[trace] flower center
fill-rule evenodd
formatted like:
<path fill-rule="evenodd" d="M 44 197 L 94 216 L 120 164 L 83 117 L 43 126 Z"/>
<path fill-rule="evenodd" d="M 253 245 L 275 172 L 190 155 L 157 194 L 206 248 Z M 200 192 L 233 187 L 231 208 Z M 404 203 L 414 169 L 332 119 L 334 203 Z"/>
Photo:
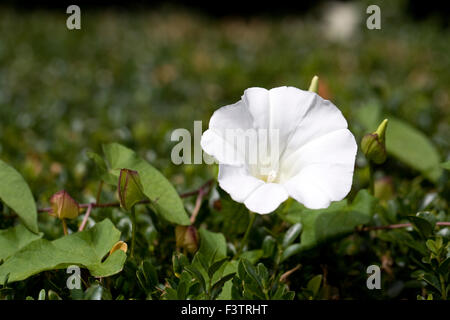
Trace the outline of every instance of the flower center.
<path fill-rule="evenodd" d="M 271 183 L 275 181 L 277 177 L 277 171 L 273 170 L 271 170 L 267 176 L 266 181 L 268 182 L 266 183 Z"/>

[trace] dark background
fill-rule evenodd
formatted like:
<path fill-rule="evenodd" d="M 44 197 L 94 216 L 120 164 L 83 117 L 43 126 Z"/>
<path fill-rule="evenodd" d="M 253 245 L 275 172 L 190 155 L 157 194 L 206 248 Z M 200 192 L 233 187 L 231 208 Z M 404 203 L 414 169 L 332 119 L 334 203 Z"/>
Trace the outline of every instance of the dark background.
<path fill-rule="evenodd" d="M 269 16 L 289 14 L 302 14 L 322 4 L 327 1 L 321 0 L 279 1 L 242 1 L 238 0 L 216 1 L 192 0 L 182 1 L 178 0 L 162 1 L 163 0 L 141 1 L 134 0 L 128 1 L 120 1 L 116 0 L 108 1 L 102 1 L 98 0 L 90 1 L 86 0 L 80 1 L 56 1 L 42 0 L 22 1 L 6 0 L 1 3 L 5 4 L 21 9 L 59 9 L 72 4 L 81 5 L 85 8 L 101 9 L 107 7 L 115 7 L 121 10 L 126 10 L 153 9 L 163 6 L 173 6 L 191 9 L 214 16 L 220 17 L 229 15 L 238 16 L 245 16 L 262 15 Z M 411 0 L 406 2 L 407 14 L 416 19 L 420 20 L 432 17 L 440 20 L 443 25 L 448 26 L 450 11 L 449 1 L 430 0 L 426 1 L 420 0 Z M 344 0 L 339 1 L 340 2 L 349 2 Z"/>

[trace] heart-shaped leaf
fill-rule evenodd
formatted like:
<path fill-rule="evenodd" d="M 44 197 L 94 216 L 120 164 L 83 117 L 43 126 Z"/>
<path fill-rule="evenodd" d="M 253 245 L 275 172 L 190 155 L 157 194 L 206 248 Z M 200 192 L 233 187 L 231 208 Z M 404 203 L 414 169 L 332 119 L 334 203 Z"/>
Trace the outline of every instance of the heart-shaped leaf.
<path fill-rule="evenodd" d="M 0 160 L 0 200 L 4 202 L 10 208 L 15 211 L 25 226 L 34 233 L 38 233 L 37 216 L 37 211 L 34 199 L 28 185 L 20 174 L 13 168 L 4 162 Z"/>
<path fill-rule="evenodd" d="M 36 234 L 31 232 L 27 228 L 20 224 L 16 226 L 5 230 L 0 230 L 0 261 L 4 260 L 33 241 L 40 239 L 42 237 L 42 233 Z"/>
<path fill-rule="evenodd" d="M 91 229 L 65 236 L 54 241 L 50 241 L 42 239 L 31 242 L 6 260 L 0 267 L 0 284 L 3 284 L 9 274 L 8 282 L 19 281 L 46 270 L 64 269 L 71 265 L 76 265 L 88 269 L 93 276 L 104 277 L 112 275 L 121 271 L 127 255 L 121 250 L 116 251 L 103 260 L 120 237 L 120 231 L 116 229 L 110 220 L 107 219 L 97 224 Z"/>

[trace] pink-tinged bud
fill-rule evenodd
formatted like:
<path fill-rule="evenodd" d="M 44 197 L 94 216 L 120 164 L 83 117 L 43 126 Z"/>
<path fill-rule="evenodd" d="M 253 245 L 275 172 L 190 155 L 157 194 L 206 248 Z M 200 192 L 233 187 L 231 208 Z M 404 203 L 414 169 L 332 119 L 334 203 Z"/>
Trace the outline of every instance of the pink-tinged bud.
<path fill-rule="evenodd" d="M 54 216 L 60 219 L 73 219 L 77 217 L 79 213 L 79 205 L 65 190 L 61 190 L 53 195 L 50 199 L 51 207 L 50 215 Z"/>
<path fill-rule="evenodd" d="M 112 248 L 109 253 L 110 255 L 114 253 L 115 251 L 120 250 L 126 253 L 128 248 L 128 244 L 123 241 L 118 241 Z"/>
<path fill-rule="evenodd" d="M 175 229 L 176 245 L 177 247 L 185 249 L 190 253 L 195 253 L 198 249 L 198 236 L 196 228 L 193 226 L 177 226 Z"/>
<path fill-rule="evenodd" d="M 119 179 L 118 188 L 119 200 L 121 205 L 124 209 L 129 211 L 135 204 L 145 199 L 146 198 L 143 192 L 143 188 L 138 172 L 133 170 L 127 169 L 121 169 Z"/>

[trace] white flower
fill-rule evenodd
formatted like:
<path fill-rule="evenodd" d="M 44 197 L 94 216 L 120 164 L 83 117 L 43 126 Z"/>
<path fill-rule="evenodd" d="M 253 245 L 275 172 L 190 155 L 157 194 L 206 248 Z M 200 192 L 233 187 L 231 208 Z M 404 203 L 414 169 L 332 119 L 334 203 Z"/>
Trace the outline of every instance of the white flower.
<path fill-rule="evenodd" d="M 332 201 L 342 200 L 351 189 L 357 146 L 353 135 L 347 128 L 347 123 L 340 110 L 329 101 L 322 98 L 315 93 L 291 87 L 279 87 L 268 90 L 261 88 L 250 88 L 246 90 L 240 101 L 232 105 L 225 106 L 215 111 L 210 120 L 209 129 L 204 132 L 201 139 L 201 145 L 204 151 L 219 161 L 219 174 L 218 179 L 220 187 L 230 194 L 233 200 L 243 203 L 249 210 L 261 214 L 271 213 L 290 196 L 310 209 L 327 208 Z M 238 132 L 238 138 L 252 131 L 268 132 L 268 142 L 259 135 L 247 135 L 250 144 L 244 145 L 231 138 L 230 132 Z M 260 148 L 267 142 L 270 156 L 259 156 L 256 162 L 251 161 L 252 157 L 248 149 L 256 145 Z"/>

